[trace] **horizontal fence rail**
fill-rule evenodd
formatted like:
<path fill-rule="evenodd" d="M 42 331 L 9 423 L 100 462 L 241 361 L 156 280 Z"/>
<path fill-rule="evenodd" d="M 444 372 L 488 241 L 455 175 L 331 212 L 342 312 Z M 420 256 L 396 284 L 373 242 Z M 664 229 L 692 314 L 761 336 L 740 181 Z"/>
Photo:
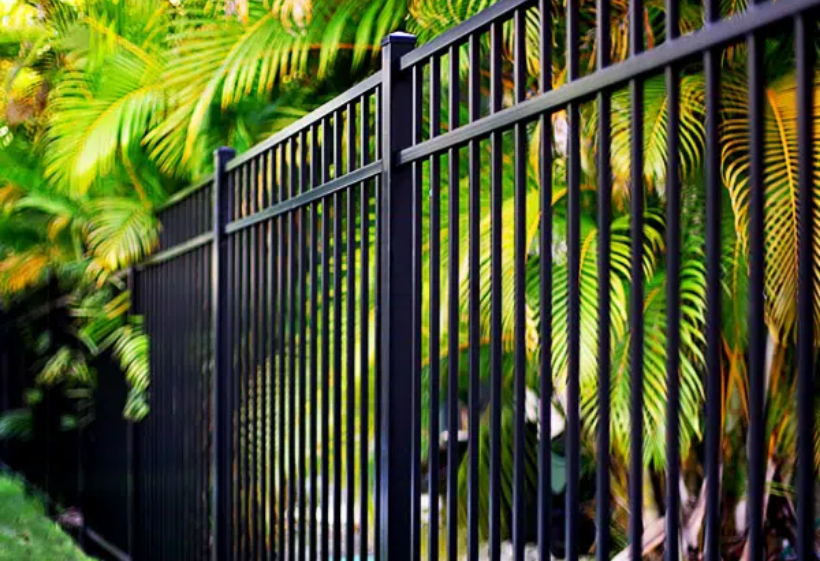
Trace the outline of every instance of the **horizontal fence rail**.
<path fill-rule="evenodd" d="M 815 375 L 818 334 L 816 42 L 818 0 L 756 2 L 728 16 L 722 3 L 595 1 L 503 0 L 417 48 L 415 36 L 395 32 L 382 43 L 382 70 L 242 155 L 226 147 L 215 153 L 215 174 L 174 196 L 161 211 L 160 248 L 133 271 L 134 300 L 152 342 L 151 415 L 133 429 L 133 448 L 123 469 L 134 473 L 127 496 L 129 538 L 115 539 L 134 559 L 361 560 L 642 559 L 817 559 L 817 411 Z M 5 374 L 0 408 L 19 407 L 23 382 Z M 3 348 L 0 365 L 11 373 L 22 360 Z M 99 432 L 100 440 L 117 438 L 114 430 Z M 21 455 L 4 443 L 3 455 Z"/>

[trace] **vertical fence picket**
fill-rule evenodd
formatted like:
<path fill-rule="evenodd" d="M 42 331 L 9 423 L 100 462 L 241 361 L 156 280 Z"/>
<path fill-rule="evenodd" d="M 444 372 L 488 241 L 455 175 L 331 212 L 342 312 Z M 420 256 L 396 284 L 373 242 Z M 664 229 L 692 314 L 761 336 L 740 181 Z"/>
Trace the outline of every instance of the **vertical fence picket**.
<path fill-rule="evenodd" d="M 346 272 L 346 300 L 345 304 L 346 362 L 345 371 L 347 387 L 346 408 L 346 491 L 346 537 L 345 554 L 347 558 L 355 554 L 355 507 L 356 497 L 355 489 L 356 483 L 355 454 L 356 416 L 355 343 L 356 337 L 355 290 L 356 260 L 355 256 L 356 218 L 356 186 L 350 186 L 346 196 L 346 243 L 345 250 Z M 356 103 L 349 103 L 347 107 L 346 123 L 347 127 L 347 173 L 351 173 L 356 165 L 355 119 Z"/>
<path fill-rule="evenodd" d="M 368 558 L 369 530 L 368 524 L 370 491 L 369 486 L 369 451 L 370 389 L 369 334 L 369 317 L 370 309 L 369 302 L 370 280 L 369 270 L 370 236 L 369 222 L 370 204 L 370 182 L 365 181 L 360 186 L 360 195 L 359 208 L 361 224 L 360 229 L 360 269 L 361 273 L 360 292 L 360 323 L 359 332 L 360 342 L 359 357 L 360 363 L 359 370 L 361 378 L 360 383 L 360 440 L 359 445 L 360 459 L 360 503 L 359 507 L 360 525 L 360 559 Z M 370 120 L 370 98 L 363 95 L 361 99 L 360 138 L 360 165 L 365 167 L 369 162 L 370 138 L 369 134 Z"/>
<path fill-rule="evenodd" d="M 681 237 L 680 212 L 680 96 L 679 69 L 674 66 L 668 66 L 665 73 L 668 104 L 667 141 L 667 158 L 668 162 L 666 182 L 667 248 L 667 357 L 666 366 L 667 388 L 667 433 L 666 438 L 667 476 L 666 524 L 665 561 L 678 561 L 680 548 L 679 537 L 680 487 L 680 338 L 681 334 L 680 317 L 681 313 L 680 290 L 680 243 Z M 679 8 L 676 0 L 667 0 L 666 30 L 668 39 L 672 40 L 679 35 Z"/>
<path fill-rule="evenodd" d="M 342 278 L 343 274 L 342 257 L 342 208 L 343 193 L 334 193 L 332 200 L 332 222 L 333 278 L 332 290 L 333 312 L 333 359 L 332 363 L 333 383 L 333 532 L 333 561 L 342 561 L 342 500 L 344 483 L 342 476 L 343 464 L 342 375 L 343 355 L 342 316 Z M 333 118 L 333 167 L 334 177 L 342 176 L 342 111 L 337 109 Z"/>
<path fill-rule="evenodd" d="M 597 451 L 596 520 L 596 552 L 598 561 L 608 561 L 610 557 L 610 487 L 610 446 L 611 436 L 610 426 L 611 406 L 610 402 L 611 370 L 611 295 L 611 214 L 612 192 L 611 151 L 611 94 L 607 91 L 601 91 L 597 97 L 599 139 L 597 168 L 598 176 L 598 199 L 597 204 L 598 242 L 598 368 L 599 383 Z M 610 29 L 611 11 L 610 0 L 597 0 L 597 31 L 598 51 L 597 70 L 602 70 L 610 65 L 611 35 Z"/>
<path fill-rule="evenodd" d="M 799 561 L 809 561 L 815 557 L 814 525 L 815 521 L 814 503 L 815 487 L 813 463 L 813 436 L 816 430 L 814 415 L 815 401 L 815 367 L 813 343 L 815 335 L 813 304 L 816 283 L 813 273 L 813 261 L 816 248 L 814 225 L 817 213 L 813 199 L 814 145 L 815 109 L 813 101 L 816 89 L 814 78 L 816 57 L 813 37 L 817 19 L 801 14 L 795 20 L 795 46 L 797 65 L 798 174 L 799 220 L 798 290 L 797 375 L 797 426 L 798 438 L 797 461 L 797 552 Z"/>
<path fill-rule="evenodd" d="M 439 496 L 440 440 L 440 421 L 438 413 L 440 405 L 440 282 L 441 220 L 440 216 L 441 182 L 441 164 L 439 155 L 432 155 L 429 162 L 430 183 L 429 198 L 429 251 L 429 323 L 430 327 L 429 342 L 429 407 L 433 414 L 429 415 L 428 495 L 431 499 L 431 505 L 437 505 Z M 429 127 L 431 139 L 440 134 L 441 89 L 440 72 L 440 59 L 434 55 L 430 60 L 429 109 Z M 439 508 L 430 508 L 429 523 L 428 556 L 431 561 L 439 561 Z"/>
<path fill-rule="evenodd" d="M 413 356 L 412 423 L 413 437 L 411 462 L 412 466 L 411 483 L 412 502 L 411 537 L 410 561 L 420 561 L 422 555 L 421 548 L 422 541 L 421 534 L 422 529 L 421 518 L 422 472 L 422 388 L 421 371 L 422 359 L 423 267 L 422 180 L 423 167 L 421 163 L 415 163 L 413 169 L 413 315 L 412 319 L 413 327 Z M 415 144 L 421 141 L 423 128 L 423 68 L 417 65 L 413 70 L 413 140 Z"/>
<path fill-rule="evenodd" d="M 278 370 L 277 374 L 279 387 L 278 403 L 279 423 L 278 446 L 278 476 L 279 480 L 278 493 L 279 508 L 277 521 L 278 533 L 278 548 L 277 552 L 280 559 L 284 561 L 287 553 L 286 528 L 288 521 L 286 503 L 287 499 L 286 472 L 286 463 L 288 458 L 286 448 L 286 399 L 287 393 L 286 388 L 287 378 L 286 373 L 287 365 L 285 352 L 287 337 L 286 324 L 287 306 L 286 302 L 287 288 L 287 240 L 286 217 L 282 215 L 276 219 L 277 227 L 277 251 L 278 259 L 276 267 L 278 294 L 277 316 L 278 330 Z M 286 144 L 282 143 L 279 147 L 279 162 L 276 196 L 278 201 L 286 201 L 286 181 L 287 175 L 286 152 Z"/>
<path fill-rule="evenodd" d="M 469 250 L 468 262 L 469 288 L 469 334 L 469 372 L 468 423 L 469 464 L 468 501 L 468 528 L 467 549 L 468 561 L 478 561 L 479 553 L 479 470 L 480 364 L 480 283 L 479 276 L 480 254 L 480 213 L 481 209 L 480 148 L 478 141 L 472 141 L 469 146 Z M 480 37 L 474 33 L 469 40 L 469 80 L 468 85 L 469 105 L 469 119 L 471 123 L 479 118 L 481 97 L 480 84 Z"/>
<path fill-rule="evenodd" d="M 706 143 L 705 166 L 706 192 L 705 214 L 706 222 L 706 273 L 708 311 L 706 330 L 706 444 L 705 448 L 707 489 L 707 508 L 705 524 L 705 552 L 707 561 L 719 560 L 720 535 L 720 443 L 722 430 L 720 398 L 722 394 L 720 364 L 721 280 L 721 189 L 719 142 L 720 88 L 720 50 L 710 49 L 703 56 L 706 104 Z M 719 0 L 707 0 L 705 4 L 705 18 L 708 23 L 715 23 L 719 18 Z"/>
<path fill-rule="evenodd" d="M 553 312 L 552 291 L 553 287 L 552 264 L 553 217 L 552 200 L 552 125 L 550 115 L 542 115 L 539 121 L 539 203 L 541 215 L 540 227 L 539 290 L 539 312 L 540 320 L 539 407 L 541 435 L 551 435 L 539 439 L 538 462 L 539 475 L 537 496 L 538 510 L 538 561 L 551 560 L 553 498 L 552 493 L 552 418 L 552 328 Z M 552 40 L 553 36 L 550 0 L 539 0 L 539 90 L 542 94 L 552 89 Z"/>
<path fill-rule="evenodd" d="M 460 420 L 459 401 L 459 337 L 460 315 L 459 303 L 460 283 L 459 279 L 460 181 L 460 160 L 459 147 L 449 149 L 448 156 L 448 185 L 447 189 L 448 207 L 448 281 L 447 380 L 447 399 L 446 403 L 447 417 L 447 517 L 447 535 L 446 544 L 448 561 L 458 561 L 458 466 L 455 460 L 458 454 Z M 448 118 L 449 131 L 459 128 L 460 112 L 460 46 L 456 44 L 448 49 Z"/>
<path fill-rule="evenodd" d="M 580 251 L 581 222 L 580 189 L 581 176 L 580 153 L 580 109 L 578 101 L 567 106 L 568 145 L 566 149 L 567 157 L 567 219 L 568 291 L 568 329 L 567 434 L 567 477 L 565 537 L 568 561 L 577 561 L 578 553 L 580 507 L 580 403 L 580 370 L 581 366 L 580 345 Z M 579 3 L 571 0 L 567 5 L 567 31 L 568 81 L 576 80 L 580 77 L 579 28 Z"/>
<path fill-rule="evenodd" d="M 324 450 L 330 450 L 330 432 L 329 428 L 330 416 L 330 338 L 331 312 L 329 303 L 330 299 L 330 197 L 325 197 L 322 202 L 322 324 L 321 348 L 322 364 L 321 385 L 321 408 L 323 416 L 321 431 L 321 442 Z M 320 551 L 324 559 L 329 559 L 330 543 L 330 526 L 329 522 L 330 502 L 330 459 L 328 453 L 324 453 L 322 457 L 321 478 L 322 497 L 321 514 L 321 544 Z M 323 184 L 329 180 L 331 160 L 330 149 L 330 118 L 324 118 L 322 125 L 322 171 L 321 175 Z"/>
<path fill-rule="evenodd" d="M 503 137 L 500 130 L 491 134 L 490 173 L 491 260 L 490 377 L 490 405 L 491 409 L 490 434 L 489 499 L 489 556 L 491 561 L 499 561 L 501 553 L 501 459 L 502 451 L 501 435 L 502 425 L 502 324 L 503 302 L 501 273 L 502 264 L 503 144 Z M 501 57 L 503 36 L 501 24 L 495 21 L 490 28 L 490 110 L 491 114 L 501 111 L 503 94 Z"/>
<path fill-rule="evenodd" d="M 746 37 L 749 121 L 749 196 L 748 200 L 749 272 L 749 347 L 748 402 L 749 412 L 748 449 L 747 453 L 749 486 L 748 505 L 748 561 L 760 561 L 767 558 L 763 525 L 765 500 L 764 495 L 768 455 L 765 450 L 766 415 L 764 397 L 766 383 L 766 350 L 768 333 L 765 323 L 765 229 L 766 199 L 764 177 L 765 140 L 764 121 L 765 114 L 764 65 L 765 38 L 755 30 Z"/>
<path fill-rule="evenodd" d="M 317 456 L 319 452 L 318 443 L 319 395 L 318 381 L 319 365 L 319 317 L 318 269 L 320 265 L 319 258 L 319 202 L 310 206 L 310 241 L 311 245 L 310 262 L 310 380 L 311 395 L 310 410 L 310 510 L 309 545 L 308 560 L 314 561 L 318 560 L 317 547 L 318 540 L 317 525 L 318 495 L 319 493 Z M 314 124 L 312 130 L 310 160 L 311 188 L 315 188 L 320 184 L 321 166 L 319 147 L 319 126 Z M 326 413 L 321 409 L 321 416 Z"/>
<path fill-rule="evenodd" d="M 525 522 L 526 516 L 525 466 L 526 426 L 526 386 L 527 368 L 526 345 L 526 270 L 527 164 L 526 160 L 527 142 L 526 122 L 518 122 L 513 129 L 513 184 L 514 226 L 513 230 L 514 244 L 514 365 L 513 369 L 514 401 L 513 488 L 513 561 L 524 561 L 526 530 Z M 513 23 L 514 44 L 513 49 L 514 101 L 519 104 L 526 99 L 526 16 L 522 8 L 515 12 Z"/>
<path fill-rule="evenodd" d="M 126 551 L 131 556 L 136 558 L 136 544 L 135 540 L 139 533 L 137 526 L 140 520 L 137 516 L 138 506 L 136 495 L 136 488 L 135 473 L 138 469 L 137 432 L 134 423 L 130 422 L 126 425 L 126 479 L 126 516 L 127 534 Z M 137 272 L 135 267 L 130 267 L 127 274 L 127 285 L 131 293 L 130 316 L 138 314 L 139 298 Z M 0 372 L 0 377 L 4 373 Z"/>

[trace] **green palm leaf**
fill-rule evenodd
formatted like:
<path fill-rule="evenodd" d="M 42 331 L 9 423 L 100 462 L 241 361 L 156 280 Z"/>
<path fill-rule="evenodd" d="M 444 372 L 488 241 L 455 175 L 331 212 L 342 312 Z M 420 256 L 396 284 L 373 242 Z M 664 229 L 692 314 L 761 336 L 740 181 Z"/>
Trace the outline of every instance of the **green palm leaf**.
<path fill-rule="evenodd" d="M 794 337 L 796 320 L 798 223 L 799 211 L 797 200 L 797 127 L 796 82 L 793 76 L 787 76 L 767 85 L 765 92 L 764 123 L 765 146 L 764 161 L 765 203 L 765 261 L 766 319 L 772 334 L 783 345 Z M 748 253 L 749 152 L 748 97 L 745 80 L 741 74 L 732 74 L 724 81 L 723 120 L 721 126 L 723 180 L 729 192 L 735 217 L 735 230 L 744 252 Z M 820 220 L 815 217 L 814 238 L 814 277 L 820 276 Z M 820 286 L 817 286 L 812 304 L 816 327 L 820 323 Z M 820 118 L 815 116 L 815 138 L 820 138 Z M 820 188 L 813 191 L 814 205 L 820 204 Z M 820 184 L 820 170 L 814 169 L 815 184 Z M 815 114 L 820 106 L 820 96 L 815 96 Z M 820 155 L 820 146 L 815 146 L 815 156 Z"/>
<path fill-rule="evenodd" d="M 118 157 L 139 146 L 141 140 L 165 106 L 165 97 L 161 90 L 161 75 L 157 66 L 148 65 L 142 59 L 123 53 L 108 59 L 109 67 L 100 79 L 80 71 L 69 72 L 55 92 L 53 102 L 55 112 L 49 127 L 49 146 L 45 160 L 47 177 L 71 194 L 85 194 L 98 177 L 110 174 L 114 170 Z"/>
<path fill-rule="evenodd" d="M 193 11 L 178 22 L 179 30 L 172 40 L 174 46 L 163 78 L 166 88 L 173 93 L 173 111 L 146 137 L 152 154 L 164 171 L 172 174 L 180 172 L 180 166 L 192 158 L 197 139 L 207 124 L 208 114 L 213 103 L 218 102 L 223 109 L 244 97 L 268 93 L 277 80 L 292 76 L 304 66 L 309 44 L 304 34 L 287 29 L 277 16 L 277 12 L 269 9 L 261 1 L 249 1 L 248 23 L 231 16 L 224 17 L 211 11 Z"/>
<path fill-rule="evenodd" d="M 86 228 L 88 244 L 95 259 L 108 271 L 115 271 L 137 262 L 153 250 L 157 243 L 157 222 L 151 210 L 138 201 L 120 197 L 108 197 L 98 199 L 87 205 L 89 216 Z"/>
<path fill-rule="evenodd" d="M 657 76 L 644 81 L 644 180 L 649 191 L 664 190 L 667 164 L 667 137 L 668 97 L 663 76 Z M 703 122 L 704 84 L 702 74 L 683 76 L 680 85 L 680 163 L 683 177 L 690 177 L 699 167 L 705 143 L 705 130 Z M 613 191 L 615 196 L 622 199 L 628 197 L 631 173 L 631 97 L 628 89 L 621 89 L 613 94 L 611 104 L 612 110 L 611 151 L 612 157 Z M 596 141 L 592 145 L 597 146 L 597 105 L 593 105 L 593 110 L 588 118 L 584 120 L 588 133 Z M 587 166 L 594 167 L 596 161 L 590 159 Z"/>

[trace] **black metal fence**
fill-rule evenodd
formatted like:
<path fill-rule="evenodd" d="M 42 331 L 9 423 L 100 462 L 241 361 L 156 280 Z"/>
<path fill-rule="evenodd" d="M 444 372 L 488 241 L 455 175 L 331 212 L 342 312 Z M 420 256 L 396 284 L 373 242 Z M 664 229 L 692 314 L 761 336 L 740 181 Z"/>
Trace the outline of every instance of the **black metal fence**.
<path fill-rule="evenodd" d="M 65 527 L 89 553 L 104 558 L 121 559 L 130 548 L 134 523 L 129 505 L 133 503 L 133 428 L 122 416 L 128 388 L 118 366 L 107 357 L 100 357 L 93 365 L 98 374 L 96 386 L 93 391 L 99 399 L 93 399 L 84 385 L 67 383 L 45 387 L 35 384 L 35 373 L 42 369 L 44 360 L 37 348 L 44 345 L 52 348 L 71 343 L 65 332 L 71 321 L 62 307 L 51 303 L 27 309 L 23 319 L 19 316 L 3 317 L 0 328 L 0 410 L 3 414 L 4 434 L 14 434 L 14 438 L 0 440 L 0 466 L 24 475 L 32 491 L 39 494 L 49 515 L 65 517 Z M 69 516 L 65 509 L 75 509 L 78 516 Z"/>
<path fill-rule="evenodd" d="M 162 212 L 161 248 L 131 276 L 136 304 L 152 340 L 151 415 L 136 428 L 131 467 L 134 475 L 128 550 L 134 559 L 500 559 L 507 540 L 517 561 L 534 545 L 539 559 L 594 553 L 600 561 L 614 557 L 612 485 L 628 486 L 628 504 L 617 505 L 629 517 L 626 556 L 639 560 L 647 544 L 643 519 L 647 453 L 665 457 L 663 552 L 673 561 L 692 543 L 682 536 L 681 458 L 682 394 L 682 377 L 693 336 L 702 342 L 702 413 L 705 558 L 720 559 L 724 362 L 722 311 L 723 258 L 721 140 L 721 58 L 742 48 L 746 57 L 748 212 L 748 452 L 748 550 L 753 561 L 766 555 L 767 421 L 766 226 L 765 41 L 793 41 L 796 65 L 796 124 L 795 213 L 799 258 L 791 410 L 796 410 L 796 542 L 798 559 L 814 559 L 814 303 L 813 156 L 816 0 L 755 3 L 733 18 L 721 19 L 718 0 L 706 0 L 703 29 L 680 31 L 680 4 L 628 1 L 629 53 L 614 62 L 611 32 L 618 27 L 607 0 L 597 0 L 593 21 L 582 20 L 578 1 L 559 14 L 550 0 L 504 0 L 417 49 L 412 35 L 392 34 L 382 43 L 383 70 L 248 152 L 216 151 L 216 174 L 181 194 Z M 689 232 L 682 222 L 682 170 L 690 156 L 681 135 L 681 71 L 693 65 L 701 68 L 703 113 L 703 254 L 705 318 L 698 337 L 681 328 L 692 286 L 680 258 Z M 647 149 L 662 152 L 665 223 L 660 240 L 646 234 Z M 660 83 L 667 95 L 664 145 L 645 146 L 644 104 L 647 85 Z M 665 363 L 647 366 L 648 292 L 667 295 L 662 311 Z M 664 369 L 664 413 L 647 413 L 645 369 Z M 565 419 L 562 457 L 566 485 L 555 491 L 553 421 L 556 402 Z M 665 286 L 647 285 L 647 247 L 664 244 Z M 612 224 L 614 175 L 626 176 L 629 223 Z M 628 417 L 612 418 L 616 372 L 628 372 Z M 594 105 L 594 161 L 582 159 L 582 117 Z M 665 16 L 665 34 L 647 48 L 645 8 Z M 628 472 L 613 480 L 612 451 L 618 437 L 629 444 Z M 582 32 L 596 35 L 596 68 L 581 69 Z M 644 449 L 646 434 L 657 428 L 667 435 L 660 451 Z M 560 42 L 566 43 L 564 79 L 551 73 Z M 613 171 L 613 149 L 628 150 L 629 168 Z M 595 191 L 594 224 L 583 221 L 589 190 Z M 594 397 L 581 397 L 582 374 L 596 380 Z M 626 308 L 612 302 L 615 284 L 628 294 Z M 592 476 L 582 467 L 582 453 L 595 459 Z M 628 117 L 613 129 L 614 106 Z M 595 446 L 583 448 L 584 430 L 591 430 Z M 538 53 L 536 69 L 527 64 L 527 53 Z M 594 407 L 597 423 L 581 423 Z M 558 173 L 565 192 L 555 195 Z"/>

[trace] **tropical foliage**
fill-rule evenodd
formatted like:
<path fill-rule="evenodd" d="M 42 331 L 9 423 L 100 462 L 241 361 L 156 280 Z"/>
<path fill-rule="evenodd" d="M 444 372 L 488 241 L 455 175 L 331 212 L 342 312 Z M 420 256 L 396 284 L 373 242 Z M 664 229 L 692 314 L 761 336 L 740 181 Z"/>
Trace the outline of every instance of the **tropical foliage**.
<path fill-rule="evenodd" d="M 172 193 L 211 170 L 213 148 L 227 144 L 242 152 L 376 68 L 380 38 L 398 27 L 415 32 L 423 42 L 490 5 L 488 0 L 389 0 L 382 2 L 303 0 L 45 0 L 36 4 L 6 0 L 0 47 L 0 237 L 0 293 L 9 307 L 42 289 L 57 286 L 72 317 L 72 343 L 49 349 L 39 376 L 43 383 L 93 382 L 93 357 L 108 349 L 117 356 L 132 390 L 125 413 L 137 419 L 148 413 L 148 342 L 139 319 L 131 315 L 122 272 L 157 247 L 157 211 Z M 776 532 L 782 511 L 793 518 L 795 338 L 797 275 L 796 97 L 790 42 L 776 37 L 766 44 L 766 288 L 769 529 Z M 747 354 L 749 138 L 744 47 L 732 46 L 722 56 L 721 142 L 723 263 L 722 367 L 723 469 L 737 475 L 723 484 L 725 556 L 739 558 L 745 544 L 745 521 L 734 512 L 742 512 L 746 493 L 745 440 L 749 423 Z M 681 86 L 682 249 L 681 404 L 685 538 L 688 548 L 700 549 L 705 481 L 702 468 L 706 300 L 704 256 L 704 80 L 700 66 L 683 68 Z M 654 492 L 646 492 L 645 526 L 662 532 L 666 407 L 666 131 L 668 100 L 663 77 L 651 77 L 644 83 L 645 285 L 645 467 Z M 526 228 L 526 345 L 529 394 L 538 396 L 536 366 L 541 355 L 538 279 L 541 260 L 549 255 L 553 278 L 552 307 L 553 414 L 563 418 L 567 370 L 566 117 L 560 111 L 550 117 L 553 163 L 553 248 L 540 248 L 538 127 L 530 124 Z M 629 455 L 629 391 L 630 197 L 630 95 L 625 89 L 612 93 L 612 164 L 613 188 L 611 301 L 613 506 L 615 538 L 623 539 L 626 526 L 626 474 Z M 595 437 L 598 428 L 597 239 L 597 103 L 582 106 L 581 383 L 585 470 L 594 471 Z M 504 408 L 502 465 L 511 466 L 512 420 L 512 380 L 514 269 L 512 165 L 504 165 L 502 252 Z M 485 212 L 481 222 L 481 299 L 482 380 L 489 381 L 487 354 L 491 311 L 490 220 Z M 591 73 L 597 52 L 593 1 L 582 1 L 581 68 Z M 565 81 L 563 1 L 553 1 L 553 87 Z M 611 59 L 624 60 L 628 47 L 627 2 L 614 1 Z M 645 31 L 649 48 L 665 41 L 663 1 L 646 1 Z M 460 342 L 466 343 L 468 266 L 465 258 L 460 264 L 461 294 L 442 293 L 442 311 L 450 298 L 460 298 Z M 533 77 L 539 70 L 537 12 L 527 17 L 527 69 Z M 681 1 L 682 32 L 691 32 L 703 24 L 699 2 Z M 486 475 L 489 411 L 483 411 L 480 437 L 482 472 Z M 460 256 L 468 256 L 466 196 L 461 196 Z M 512 492 L 508 480 L 503 486 L 506 537 Z M 446 373 L 448 325 L 442 317 L 442 371 Z M 723 5 L 726 17 L 746 8 L 743 1 Z M 466 402 L 466 360 L 462 360 L 460 398 Z M 647 531 L 646 554 L 659 545 L 657 534 Z M 444 217 L 440 245 L 445 249 L 451 226 Z M 820 276 L 820 236 L 815 245 L 815 276 Z M 443 202 L 449 198 L 446 173 L 442 182 Z M 488 170 L 487 146 L 482 146 L 482 166 Z M 528 446 L 529 466 L 534 466 L 535 446 Z M 820 298 L 814 299 L 815 325 L 820 314 Z M 528 469 L 528 485 L 534 485 L 534 469 Z M 460 467 L 462 485 L 466 480 L 466 463 Z M 561 429 L 554 434 L 557 456 Z M 466 194 L 466 173 L 458 181 Z M 502 56 L 512 61 L 510 44 Z"/>

